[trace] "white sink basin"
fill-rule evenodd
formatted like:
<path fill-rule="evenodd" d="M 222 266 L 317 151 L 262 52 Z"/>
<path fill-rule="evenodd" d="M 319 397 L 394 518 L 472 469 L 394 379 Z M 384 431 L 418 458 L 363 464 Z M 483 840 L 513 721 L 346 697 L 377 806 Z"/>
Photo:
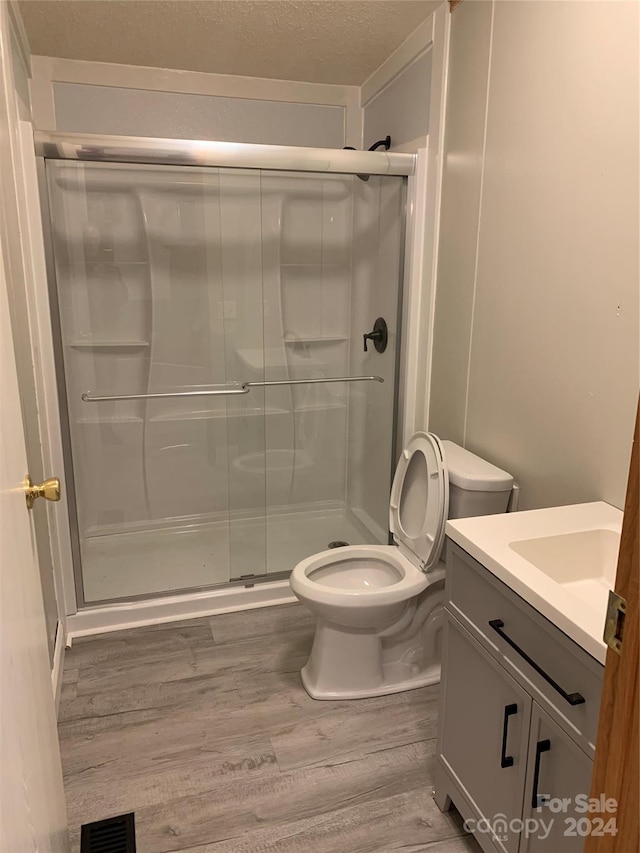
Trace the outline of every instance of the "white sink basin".
<path fill-rule="evenodd" d="M 603 502 L 590 503 L 472 518 L 449 520 L 446 529 L 447 535 L 602 664 L 606 661 L 606 647 L 602 639 L 609 590 L 614 587 L 622 519 L 622 511 Z"/>
<path fill-rule="evenodd" d="M 510 542 L 509 547 L 549 577 L 591 607 L 608 595 L 608 591 L 614 587 L 620 538 L 620 533 L 607 529 L 596 529 L 558 535 L 533 538 Z"/>

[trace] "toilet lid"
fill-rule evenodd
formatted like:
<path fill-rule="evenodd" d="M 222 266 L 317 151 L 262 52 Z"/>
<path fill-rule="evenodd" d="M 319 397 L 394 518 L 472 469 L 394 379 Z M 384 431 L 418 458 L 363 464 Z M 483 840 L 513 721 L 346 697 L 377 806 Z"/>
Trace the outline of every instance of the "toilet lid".
<path fill-rule="evenodd" d="M 428 572 L 439 560 L 444 538 L 444 528 L 448 512 L 449 490 L 448 475 L 443 448 L 438 437 L 430 433 L 418 432 L 412 437 L 403 451 L 397 465 L 391 492 L 389 524 L 395 541 L 401 552 L 423 571 Z"/>

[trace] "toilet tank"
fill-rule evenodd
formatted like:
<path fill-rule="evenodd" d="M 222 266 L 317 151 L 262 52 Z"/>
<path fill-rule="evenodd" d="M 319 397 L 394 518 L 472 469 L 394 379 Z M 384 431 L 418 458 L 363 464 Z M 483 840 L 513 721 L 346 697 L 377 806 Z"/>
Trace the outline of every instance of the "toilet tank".
<path fill-rule="evenodd" d="M 514 480 L 511 475 L 453 442 L 446 440 L 442 441 L 449 475 L 449 519 L 487 515 L 506 512 Z"/>

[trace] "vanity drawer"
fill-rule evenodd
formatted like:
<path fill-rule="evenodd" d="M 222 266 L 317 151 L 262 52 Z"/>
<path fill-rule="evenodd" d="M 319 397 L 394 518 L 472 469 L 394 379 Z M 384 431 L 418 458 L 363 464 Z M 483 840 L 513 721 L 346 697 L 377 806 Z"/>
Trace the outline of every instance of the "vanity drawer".
<path fill-rule="evenodd" d="M 573 641 L 456 544 L 450 541 L 447 556 L 447 609 L 456 618 L 485 646 L 552 716 L 565 731 L 589 753 L 594 754 L 604 668 Z"/>

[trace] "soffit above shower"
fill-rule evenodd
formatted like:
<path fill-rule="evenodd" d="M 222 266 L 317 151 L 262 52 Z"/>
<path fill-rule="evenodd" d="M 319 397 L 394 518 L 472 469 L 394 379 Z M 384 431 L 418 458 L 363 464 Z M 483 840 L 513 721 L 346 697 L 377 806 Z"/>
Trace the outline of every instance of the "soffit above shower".
<path fill-rule="evenodd" d="M 235 75 L 359 86 L 440 4 L 441 0 L 23 0 L 19 3 L 32 54 L 77 59 Z"/>

